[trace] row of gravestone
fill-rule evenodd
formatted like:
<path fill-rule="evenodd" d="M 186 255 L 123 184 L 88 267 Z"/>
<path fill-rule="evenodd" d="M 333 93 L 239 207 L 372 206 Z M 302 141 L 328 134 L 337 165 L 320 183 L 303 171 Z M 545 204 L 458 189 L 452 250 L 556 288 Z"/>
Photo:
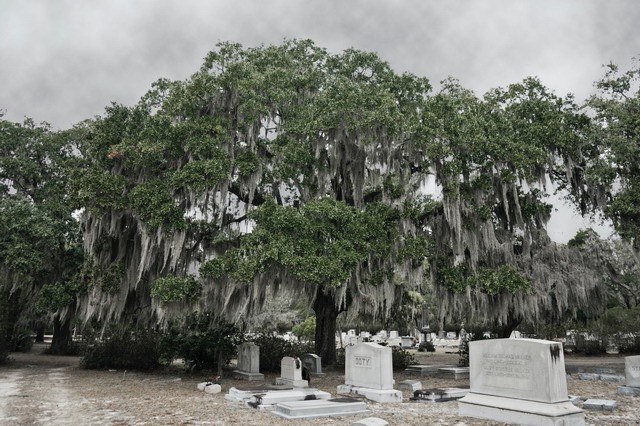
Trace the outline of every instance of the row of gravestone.
<path fill-rule="evenodd" d="M 245 380 L 264 380 L 264 376 L 260 371 L 259 362 L 260 354 L 260 350 L 259 346 L 252 342 L 245 342 L 237 347 L 238 356 L 237 361 L 237 367 L 234 371 L 234 378 Z M 312 375 L 322 375 L 321 359 L 318 355 L 312 354 L 303 354 L 300 360 L 289 357 L 285 357 L 281 362 L 281 368 L 286 370 L 292 378 L 295 372 L 297 377 L 298 371 L 301 375 L 303 365 Z M 301 364 L 294 368 L 296 362 L 301 362 Z"/>
<path fill-rule="evenodd" d="M 584 424 L 584 413 L 569 401 L 567 389 L 563 349 L 561 343 L 534 339 L 494 339 L 490 340 L 470 342 L 470 390 L 459 402 L 459 415 L 520 424 Z M 394 389 L 391 349 L 372 343 L 362 343 L 346 348 L 345 361 L 345 384 L 338 386 L 338 394 L 357 394 L 378 402 L 402 402 L 402 393 Z M 622 387 L 634 395 L 640 394 L 640 356 L 625 358 L 626 386 Z M 283 369 L 283 379 L 293 375 Z M 296 361 L 283 359 L 283 366 Z"/>

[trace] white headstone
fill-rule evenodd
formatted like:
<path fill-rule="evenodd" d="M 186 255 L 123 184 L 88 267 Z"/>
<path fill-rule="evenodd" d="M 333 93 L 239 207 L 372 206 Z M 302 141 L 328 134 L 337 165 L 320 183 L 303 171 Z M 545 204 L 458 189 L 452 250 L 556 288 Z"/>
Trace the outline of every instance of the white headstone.
<path fill-rule="evenodd" d="M 299 358 L 287 357 L 283 357 L 281 361 L 281 376 L 275 381 L 279 384 L 289 385 L 295 387 L 308 387 L 308 381 L 302 379 L 302 362 Z"/>
<path fill-rule="evenodd" d="M 625 368 L 626 386 L 631 387 L 640 387 L 640 355 L 635 356 L 629 356 L 625 357 Z"/>
<path fill-rule="evenodd" d="M 456 332 L 447 332 L 446 334 L 446 338 L 449 339 L 456 339 L 457 337 Z"/>
<path fill-rule="evenodd" d="M 388 337 L 387 332 L 386 330 L 380 330 L 378 333 L 378 335 L 382 337 L 384 339 L 386 339 Z"/>
<path fill-rule="evenodd" d="M 584 413 L 569 401 L 567 390 L 563 351 L 560 343 L 551 341 L 528 339 L 495 339 L 469 342 L 470 382 L 470 392 L 459 401 L 459 415 L 483 418 L 509 423 L 513 422 L 521 424 L 584 424 Z"/>
<path fill-rule="evenodd" d="M 354 329 L 350 329 L 351 330 L 348 330 L 347 334 L 350 338 L 351 337 L 358 335 L 356 334 L 356 330 Z"/>
<path fill-rule="evenodd" d="M 346 348 L 345 359 L 345 383 L 350 385 L 375 389 L 393 389 L 394 382 L 393 377 L 392 352 L 391 348 L 382 346 L 374 343 L 361 343 Z"/>
<path fill-rule="evenodd" d="M 402 392 L 393 389 L 394 382 L 393 377 L 392 348 L 373 343 L 366 342 L 345 348 L 345 385 L 338 386 L 338 393 L 356 393 L 378 402 L 402 402 Z"/>
<path fill-rule="evenodd" d="M 398 332 L 397 330 L 391 330 L 389 334 L 389 338 L 395 338 L 399 337 Z"/>

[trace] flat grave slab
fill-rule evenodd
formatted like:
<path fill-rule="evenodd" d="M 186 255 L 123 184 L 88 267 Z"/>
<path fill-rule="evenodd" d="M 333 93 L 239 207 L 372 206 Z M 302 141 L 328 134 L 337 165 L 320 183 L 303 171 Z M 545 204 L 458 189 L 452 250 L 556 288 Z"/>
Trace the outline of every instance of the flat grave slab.
<path fill-rule="evenodd" d="M 376 389 L 346 385 L 339 385 L 337 388 L 337 393 L 344 395 L 360 395 L 370 400 L 381 403 L 401 403 L 403 400 L 403 396 L 401 391 L 392 389 Z"/>
<path fill-rule="evenodd" d="M 331 394 L 317 389 L 309 388 L 302 388 L 298 389 L 269 391 L 265 393 L 257 393 L 252 395 L 251 402 L 258 405 L 270 405 L 283 402 L 287 402 L 311 400 L 327 400 L 331 399 Z"/>
<path fill-rule="evenodd" d="M 430 389 L 418 390 L 414 392 L 414 396 L 409 400 L 417 402 L 445 402 L 459 399 L 465 397 L 470 390 L 467 388 L 432 388 Z"/>
<path fill-rule="evenodd" d="M 380 418 L 374 417 L 366 417 L 368 418 L 361 419 L 351 423 L 351 426 L 387 426 L 390 424 L 385 420 Z"/>
<path fill-rule="evenodd" d="M 274 391 L 273 387 L 269 385 L 264 386 L 244 387 L 231 387 L 225 397 L 226 400 L 236 402 L 250 402 L 254 394 L 263 394 L 269 392 Z M 287 389 L 279 389 L 282 390 L 293 390 L 293 388 L 289 388 Z"/>
<path fill-rule="evenodd" d="M 638 397 L 640 396 L 640 387 L 623 386 L 619 387 L 618 386 L 616 393 L 619 395 Z"/>
<path fill-rule="evenodd" d="M 397 386 L 399 390 L 406 390 L 413 391 L 420 390 L 422 389 L 422 385 L 421 381 L 417 380 L 404 380 L 399 382 Z"/>
<path fill-rule="evenodd" d="M 455 367 L 455 365 L 449 364 L 436 364 L 434 365 L 411 365 L 407 367 L 404 371 L 405 373 L 413 375 L 419 375 L 420 377 L 424 377 L 437 374 L 437 373 L 440 368 Z"/>
<path fill-rule="evenodd" d="M 438 369 L 438 371 L 442 376 L 455 379 L 456 380 L 461 379 L 465 379 L 469 378 L 470 368 L 468 367 L 443 367 Z"/>
<path fill-rule="evenodd" d="M 617 404 L 615 400 L 587 399 L 583 404 L 583 408 L 586 409 L 602 411 L 612 411 L 616 408 Z"/>
<path fill-rule="evenodd" d="M 354 415 L 368 413 L 367 407 L 365 402 L 352 398 L 333 398 L 335 399 L 323 400 L 300 401 L 277 403 L 273 414 L 289 419 L 296 419 L 322 417 L 331 416 Z"/>
<path fill-rule="evenodd" d="M 263 381 L 265 376 L 261 373 L 255 373 L 238 370 L 234 370 L 233 373 L 233 378 L 238 380 L 257 381 Z"/>

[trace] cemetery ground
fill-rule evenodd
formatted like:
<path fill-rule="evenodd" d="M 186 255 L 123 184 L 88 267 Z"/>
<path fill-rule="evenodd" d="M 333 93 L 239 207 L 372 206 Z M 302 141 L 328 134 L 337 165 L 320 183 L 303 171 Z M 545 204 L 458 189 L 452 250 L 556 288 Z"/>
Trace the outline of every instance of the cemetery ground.
<path fill-rule="evenodd" d="M 196 384 L 211 378 L 211 372 L 189 374 L 176 367 L 153 373 L 85 370 L 79 367 L 79 357 L 61 357 L 41 354 L 46 346 L 36 344 L 30 353 L 14 353 L 10 362 L 0 368 L 0 425 L 58 424 L 133 425 L 221 425 L 234 424 L 257 425 L 348 425 L 357 420 L 368 417 L 377 417 L 385 420 L 391 425 L 496 425 L 500 423 L 458 416 L 458 405 L 456 401 L 438 403 L 428 402 L 409 402 L 412 392 L 403 390 L 404 403 L 400 404 L 383 404 L 367 401 L 369 413 L 356 416 L 332 417 L 291 421 L 226 400 L 224 396 L 231 387 L 242 387 L 257 384 L 253 382 L 233 380 L 230 373 L 221 380 L 222 393 L 213 394 L 197 391 Z M 620 382 L 579 380 L 578 373 L 611 373 L 624 376 L 624 355 L 589 357 L 565 355 L 568 392 L 583 399 L 608 399 L 617 401 L 617 407 L 613 412 L 585 410 L 586 424 L 619 425 L 640 424 L 640 399 L 616 394 Z M 420 378 L 396 370 L 394 377 L 396 384 L 405 379 L 420 379 L 424 389 L 440 387 L 469 387 L 468 379 L 456 380 L 435 375 Z M 327 368 L 325 378 L 313 377 L 310 386 L 335 394 L 337 386 L 344 383 L 344 369 Z M 415 353 L 420 364 L 443 365 L 457 365 L 459 355 L 438 349 L 435 353 Z M 265 374 L 265 382 L 272 383 L 278 374 Z"/>

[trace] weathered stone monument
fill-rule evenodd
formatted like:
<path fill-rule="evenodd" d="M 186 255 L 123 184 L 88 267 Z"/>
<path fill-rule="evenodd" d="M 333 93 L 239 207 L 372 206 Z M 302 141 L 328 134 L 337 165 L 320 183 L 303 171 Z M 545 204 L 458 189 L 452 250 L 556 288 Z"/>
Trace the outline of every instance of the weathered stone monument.
<path fill-rule="evenodd" d="M 402 402 L 402 392 L 394 389 L 392 354 L 392 349 L 374 343 L 364 342 L 346 348 L 345 357 L 345 384 L 337 387 L 337 394 L 357 394 L 362 395 L 371 400 L 383 403 L 393 403 Z"/>
<path fill-rule="evenodd" d="M 238 356 L 237 357 L 237 368 L 233 373 L 234 378 L 244 380 L 264 380 L 264 375 L 259 372 L 259 346 L 252 342 L 245 342 L 237 347 Z"/>
<path fill-rule="evenodd" d="M 636 356 L 631 356 L 625 357 L 625 377 L 626 385 L 622 386 L 617 389 L 617 394 L 632 396 L 640 396 L 640 355 Z"/>
<path fill-rule="evenodd" d="M 530 339 L 495 339 L 469 342 L 470 378 L 470 392 L 459 401 L 459 415 L 494 420 L 502 422 L 532 425 L 584 425 L 584 413 L 570 402 L 568 398 L 563 350 L 561 343 L 549 341 Z"/>
<path fill-rule="evenodd" d="M 303 365 L 301 359 L 286 356 L 281 359 L 281 373 L 280 377 L 276 379 L 276 384 L 290 386 L 297 388 L 301 388 L 308 387 L 308 381 L 302 379 L 302 369 Z"/>
<path fill-rule="evenodd" d="M 304 366 L 308 369 L 309 373 L 313 376 L 322 376 L 326 375 L 322 372 L 321 357 L 315 354 L 308 353 L 302 355 L 301 359 Z"/>

